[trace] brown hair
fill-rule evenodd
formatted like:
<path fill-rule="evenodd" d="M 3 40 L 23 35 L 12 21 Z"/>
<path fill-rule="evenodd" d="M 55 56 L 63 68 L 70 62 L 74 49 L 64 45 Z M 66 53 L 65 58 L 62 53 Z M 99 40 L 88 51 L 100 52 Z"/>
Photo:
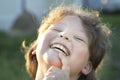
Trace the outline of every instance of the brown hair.
<path fill-rule="evenodd" d="M 106 26 L 106 25 L 102 23 L 99 17 L 98 12 L 91 10 L 84 9 L 74 6 L 75 7 L 71 6 L 66 7 L 64 6 L 60 6 L 56 8 L 51 11 L 47 17 L 45 17 L 41 23 L 41 25 L 39 29 L 38 30 L 38 34 L 41 35 L 42 35 L 42 34 L 50 25 L 55 23 L 64 17 L 68 15 L 73 15 L 77 16 L 81 19 L 83 24 L 89 40 L 89 44 L 90 58 L 91 63 L 92 61 L 93 68 L 91 72 L 87 75 L 84 75 L 80 76 L 78 80 L 96 80 L 95 75 L 95 71 L 97 67 L 100 63 L 104 56 L 106 52 L 106 50 L 108 46 L 109 41 L 108 40 L 108 36 L 110 32 L 110 31 Z M 37 68 L 37 64 L 36 55 L 32 55 L 33 50 L 34 50 L 37 45 L 37 40 L 35 40 L 27 50 L 26 54 L 25 55 L 26 63 L 26 67 L 28 72 L 32 78 L 32 80 L 35 80 L 35 77 Z"/>

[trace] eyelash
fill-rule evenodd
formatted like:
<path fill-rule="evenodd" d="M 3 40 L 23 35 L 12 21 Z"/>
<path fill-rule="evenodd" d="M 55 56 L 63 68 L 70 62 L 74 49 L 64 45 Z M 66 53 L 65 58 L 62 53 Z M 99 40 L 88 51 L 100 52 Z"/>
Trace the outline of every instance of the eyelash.
<path fill-rule="evenodd" d="M 85 41 L 82 39 L 74 36 L 75 38 L 76 39 L 81 41 Z"/>
<path fill-rule="evenodd" d="M 61 32 L 61 30 L 55 29 L 50 29 L 58 32 Z"/>

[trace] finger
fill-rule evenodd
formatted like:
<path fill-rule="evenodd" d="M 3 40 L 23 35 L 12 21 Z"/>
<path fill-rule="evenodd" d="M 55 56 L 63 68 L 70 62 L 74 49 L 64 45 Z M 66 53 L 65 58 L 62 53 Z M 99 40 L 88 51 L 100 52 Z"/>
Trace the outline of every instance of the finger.
<path fill-rule="evenodd" d="M 49 77 L 45 77 L 41 80 L 57 80 L 55 76 L 47 76 Z"/>
<path fill-rule="evenodd" d="M 54 66 L 51 66 L 48 70 L 46 74 L 45 73 L 45 77 L 49 77 L 54 78 L 58 75 L 60 74 L 58 74 L 60 70 L 61 71 L 60 69 Z"/>
<path fill-rule="evenodd" d="M 47 76 L 51 76 L 50 75 L 53 71 L 51 66 L 47 71 L 45 75 L 45 76 L 49 77 Z"/>
<path fill-rule="evenodd" d="M 59 54 L 60 60 L 61 58 L 62 66 L 62 70 L 66 72 L 67 73 L 71 72 L 70 71 L 69 58 L 69 57 L 62 54 Z"/>
<path fill-rule="evenodd" d="M 47 71 L 47 73 L 55 71 L 54 70 L 54 68 L 53 70 L 54 66 L 51 66 Z"/>
<path fill-rule="evenodd" d="M 51 66 L 47 71 L 48 74 L 51 73 L 55 72 L 59 70 L 57 67 L 53 66 Z"/>

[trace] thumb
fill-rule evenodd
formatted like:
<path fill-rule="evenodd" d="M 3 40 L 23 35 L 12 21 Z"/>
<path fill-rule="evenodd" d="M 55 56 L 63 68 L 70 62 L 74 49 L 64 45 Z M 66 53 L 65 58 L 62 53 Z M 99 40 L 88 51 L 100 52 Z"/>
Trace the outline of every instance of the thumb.
<path fill-rule="evenodd" d="M 64 55 L 60 53 L 59 56 L 61 60 L 62 65 L 62 69 L 65 73 L 69 75 L 70 73 L 70 66 L 69 61 L 69 57 Z"/>

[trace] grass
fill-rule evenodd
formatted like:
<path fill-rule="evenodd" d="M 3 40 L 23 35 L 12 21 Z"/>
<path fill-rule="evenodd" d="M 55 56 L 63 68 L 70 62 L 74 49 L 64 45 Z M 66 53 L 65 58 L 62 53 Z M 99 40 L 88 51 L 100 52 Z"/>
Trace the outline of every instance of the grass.
<path fill-rule="evenodd" d="M 34 38 L 34 37 L 31 38 L 30 36 L 18 38 L 19 37 L 15 38 L 17 37 L 12 37 L 7 34 L 3 32 L 0 32 L 0 37 L 1 35 L 0 42 L 0 80 L 10 80 L 8 79 L 13 80 L 30 80 L 30 79 L 27 73 L 26 74 L 25 66 L 25 62 L 24 55 L 21 50 L 21 44 L 24 39 L 26 39 L 27 42 L 31 42 Z"/>
<path fill-rule="evenodd" d="M 8 79 L 13 80 L 30 80 L 30 79 L 27 73 L 26 74 L 25 65 L 24 55 L 21 51 L 21 44 L 23 40 L 25 40 L 29 43 L 26 44 L 28 44 L 33 41 L 36 37 L 35 35 L 34 37 L 35 34 L 29 36 L 19 37 L 14 37 L 10 36 L 7 34 L 1 31 L 0 32 L 0 80 L 10 80 Z M 113 57 L 113 53 L 116 51 L 113 51 L 117 49 L 119 50 L 118 45 L 117 41 L 120 41 L 118 40 L 119 36 L 116 36 L 115 40 L 113 40 L 113 43 L 115 43 L 113 46 L 111 53 L 108 56 L 111 58 L 108 58 L 107 62 L 106 60 L 107 64 L 105 64 L 104 68 L 100 69 L 103 71 L 100 71 L 99 76 L 100 76 L 100 80 L 111 80 L 115 77 L 118 77 L 120 73 L 120 70 L 115 67 L 113 63 L 114 59 L 110 57 Z M 117 26 L 115 25 L 120 25 L 119 20 L 120 22 L 120 14 L 104 14 L 102 12 L 100 16 L 103 17 L 103 21 L 108 23 L 112 26 L 109 28 L 113 29 Z M 117 54 L 115 55 L 119 55 L 120 52 L 119 51 L 115 53 Z M 117 28 L 116 27 L 115 33 L 117 32 Z M 118 56 L 115 56 L 115 57 L 116 58 Z M 118 62 L 120 60 L 119 58 Z M 116 78 L 115 80 L 117 80 Z M 118 48 L 115 48 L 116 47 Z"/>

